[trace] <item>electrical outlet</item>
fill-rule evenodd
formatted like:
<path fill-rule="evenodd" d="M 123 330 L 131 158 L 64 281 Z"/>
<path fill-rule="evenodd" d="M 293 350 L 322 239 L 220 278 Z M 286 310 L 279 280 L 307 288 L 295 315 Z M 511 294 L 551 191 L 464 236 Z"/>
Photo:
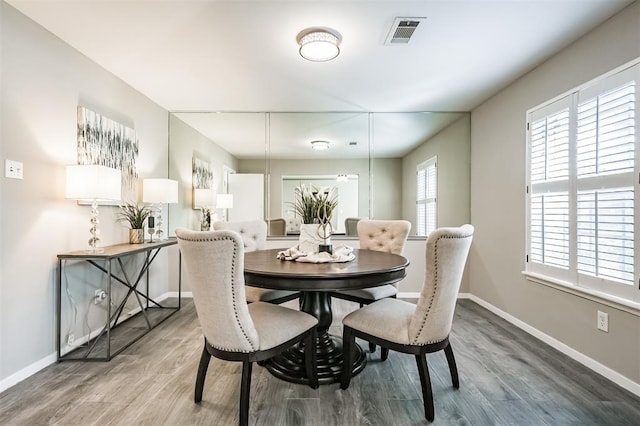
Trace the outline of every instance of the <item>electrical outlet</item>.
<path fill-rule="evenodd" d="M 74 334 L 69 334 L 67 340 L 67 344 L 69 345 L 73 345 L 75 338 Z"/>
<path fill-rule="evenodd" d="M 5 159 L 5 177 L 15 179 L 23 179 L 23 164 L 22 162 Z"/>
<path fill-rule="evenodd" d="M 601 311 L 597 311 L 597 328 L 602 331 L 607 332 L 609 331 L 608 317 L 608 313 L 603 312 Z"/>
<path fill-rule="evenodd" d="M 107 298 L 107 294 L 104 290 L 100 289 L 96 290 L 95 289 L 94 298 L 94 304 L 98 304 Z"/>

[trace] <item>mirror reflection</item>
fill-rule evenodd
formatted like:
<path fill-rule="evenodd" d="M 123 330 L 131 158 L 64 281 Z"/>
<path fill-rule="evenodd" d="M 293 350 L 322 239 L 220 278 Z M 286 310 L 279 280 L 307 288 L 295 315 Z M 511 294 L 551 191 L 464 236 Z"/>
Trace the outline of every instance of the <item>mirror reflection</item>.
<path fill-rule="evenodd" d="M 347 234 L 346 218 L 405 219 L 412 223 L 411 235 L 425 235 L 432 226 L 456 226 L 469 221 L 470 151 L 470 118 L 468 113 L 444 113 L 422 112 L 398 113 L 259 112 L 255 113 L 171 113 L 169 135 L 170 178 L 180 181 L 180 204 L 170 206 L 170 230 L 179 226 L 200 229 L 201 212 L 193 207 L 191 173 L 192 158 L 209 162 L 213 177 L 213 189 L 216 194 L 232 194 L 233 207 L 211 206 L 212 220 L 230 220 L 267 219 L 271 235 L 295 235 L 297 231 L 296 218 L 290 207 L 295 187 L 304 184 L 338 187 L 342 195 L 338 213 L 333 219 L 334 233 Z M 317 140 L 327 144 L 328 149 L 314 149 Z M 348 187 L 338 181 L 347 176 Z M 420 180 L 419 175 L 433 178 Z"/>

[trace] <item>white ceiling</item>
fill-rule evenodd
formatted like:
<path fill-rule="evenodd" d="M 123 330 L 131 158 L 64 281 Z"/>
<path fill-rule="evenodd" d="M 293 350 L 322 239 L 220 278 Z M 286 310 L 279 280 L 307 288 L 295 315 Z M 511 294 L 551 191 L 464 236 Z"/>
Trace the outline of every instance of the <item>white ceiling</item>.
<path fill-rule="evenodd" d="M 115 0 L 6 0 L 10 4 L 166 109 L 175 111 L 469 111 L 500 89 L 633 1 L 631 0 L 545 0 L 353 1 L 273 1 L 139 0 L 135 1 Z M 311 26 L 327 26 L 339 31 L 343 38 L 340 57 L 324 64 L 308 62 L 299 56 L 295 39 L 298 31 Z M 426 17 L 408 46 L 388 46 L 383 44 L 394 18 L 399 17 Z"/>

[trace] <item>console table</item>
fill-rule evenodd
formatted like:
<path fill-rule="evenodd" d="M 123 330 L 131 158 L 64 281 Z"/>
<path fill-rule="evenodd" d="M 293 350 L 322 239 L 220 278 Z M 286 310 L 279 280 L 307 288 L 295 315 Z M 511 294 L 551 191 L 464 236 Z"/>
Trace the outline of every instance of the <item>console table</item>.
<path fill-rule="evenodd" d="M 179 310 L 181 306 L 181 257 L 179 253 L 178 291 L 177 306 L 168 306 L 155 301 L 149 294 L 149 268 L 162 248 L 177 244 L 176 238 L 140 244 L 118 244 L 102 248 L 101 253 L 84 250 L 58 254 L 57 297 L 57 321 L 56 328 L 58 361 L 74 360 L 79 361 L 108 361 Z M 63 291 L 62 284 L 63 271 L 68 261 L 86 262 L 96 268 L 108 277 L 105 302 L 107 311 L 105 324 L 98 330 L 68 346 L 70 350 L 63 354 L 62 329 L 62 320 L 61 316 Z M 134 274 L 128 273 L 123 262 L 123 258 L 143 254 L 143 262 Z M 138 312 L 126 318 L 121 318 L 127 302 L 132 295 L 136 298 Z M 112 292 L 118 284 L 124 286 L 127 291 L 123 299 L 112 309 Z M 144 276 L 146 284 L 144 292 L 138 287 Z M 130 328 L 124 324 L 131 324 Z"/>

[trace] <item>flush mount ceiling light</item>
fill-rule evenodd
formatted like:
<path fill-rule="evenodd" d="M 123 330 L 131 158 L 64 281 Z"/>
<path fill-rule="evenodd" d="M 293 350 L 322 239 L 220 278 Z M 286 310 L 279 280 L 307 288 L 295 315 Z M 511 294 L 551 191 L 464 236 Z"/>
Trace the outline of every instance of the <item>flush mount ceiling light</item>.
<path fill-rule="evenodd" d="M 320 140 L 313 140 L 315 141 L 311 141 L 312 149 L 319 150 L 324 150 L 328 149 L 330 145 L 330 141 Z"/>
<path fill-rule="evenodd" d="M 342 39 L 340 33 L 332 29 L 323 27 L 312 27 L 302 31 L 297 35 L 296 39 L 300 47 L 299 52 L 302 57 L 308 60 L 317 62 L 328 61 L 337 57 L 340 52 L 339 46 Z"/>

